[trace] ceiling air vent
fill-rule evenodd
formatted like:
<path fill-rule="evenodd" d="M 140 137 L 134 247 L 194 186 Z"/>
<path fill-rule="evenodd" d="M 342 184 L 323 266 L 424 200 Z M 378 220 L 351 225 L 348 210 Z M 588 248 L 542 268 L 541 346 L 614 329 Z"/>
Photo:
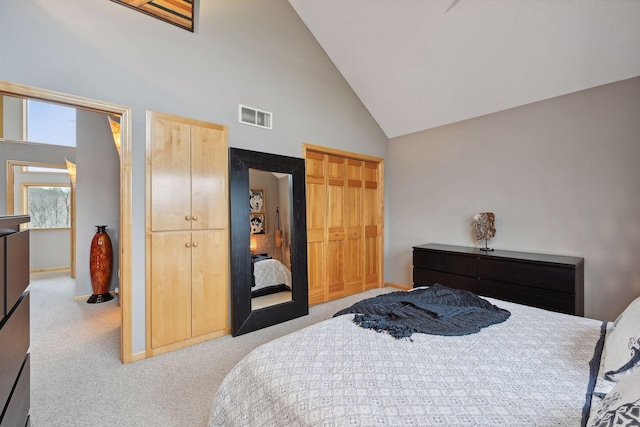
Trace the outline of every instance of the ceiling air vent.
<path fill-rule="evenodd" d="M 267 129 L 272 130 L 272 113 L 264 111 L 259 110 L 252 107 L 245 106 L 240 104 L 239 107 L 239 122 L 242 123 Z"/>

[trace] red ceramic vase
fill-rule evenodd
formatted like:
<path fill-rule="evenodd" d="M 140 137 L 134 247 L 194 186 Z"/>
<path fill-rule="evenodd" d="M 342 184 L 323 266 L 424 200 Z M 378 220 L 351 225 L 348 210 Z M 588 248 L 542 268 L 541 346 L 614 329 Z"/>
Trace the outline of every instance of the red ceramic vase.
<path fill-rule="evenodd" d="M 106 225 L 99 225 L 91 243 L 90 256 L 90 274 L 93 293 L 87 302 L 90 303 L 99 303 L 111 300 L 113 297 L 109 291 L 110 282 L 112 273 L 113 255 L 111 240 L 106 232 Z"/>

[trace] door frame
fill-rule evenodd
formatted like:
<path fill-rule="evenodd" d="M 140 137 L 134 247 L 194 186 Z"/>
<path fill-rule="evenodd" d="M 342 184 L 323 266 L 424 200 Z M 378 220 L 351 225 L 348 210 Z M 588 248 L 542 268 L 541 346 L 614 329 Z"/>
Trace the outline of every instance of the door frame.
<path fill-rule="evenodd" d="M 132 147 L 131 143 L 132 133 L 132 108 L 112 103 L 67 94 L 25 85 L 0 80 L 0 95 L 4 95 L 52 102 L 86 110 L 113 115 L 120 117 L 121 133 L 120 178 L 120 230 L 119 234 L 120 252 L 120 266 L 119 285 L 121 312 L 121 342 L 120 355 L 122 363 L 128 363 L 147 357 L 144 352 L 134 357 L 132 351 L 132 261 L 131 257 L 132 239 Z"/>

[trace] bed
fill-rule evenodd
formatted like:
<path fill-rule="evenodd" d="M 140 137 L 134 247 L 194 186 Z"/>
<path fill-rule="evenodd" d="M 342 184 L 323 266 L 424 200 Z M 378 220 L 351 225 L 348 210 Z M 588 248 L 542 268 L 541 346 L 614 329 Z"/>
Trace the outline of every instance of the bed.
<path fill-rule="evenodd" d="M 640 341 L 638 331 L 640 323 L 640 297 L 630 305 L 614 324 L 486 298 L 491 303 L 510 312 L 508 320 L 487 327 L 474 334 L 461 336 L 445 336 L 415 333 L 409 338 L 397 339 L 386 333 L 362 328 L 353 322 L 354 314 L 345 314 L 308 327 L 260 346 L 239 362 L 226 376 L 214 398 L 208 426 L 286 426 L 467 425 L 545 425 L 572 426 L 639 425 L 640 391 Z M 614 424 L 620 417 L 630 417 L 631 423 Z M 638 359 L 629 343 L 636 339 Z"/>
<path fill-rule="evenodd" d="M 267 256 L 252 257 L 253 280 L 252 287 L 252 297 L 262 296 L 284 291 L 291 291 L 291 272 L 283 263 L 276 259 L 271 258 Z"/>

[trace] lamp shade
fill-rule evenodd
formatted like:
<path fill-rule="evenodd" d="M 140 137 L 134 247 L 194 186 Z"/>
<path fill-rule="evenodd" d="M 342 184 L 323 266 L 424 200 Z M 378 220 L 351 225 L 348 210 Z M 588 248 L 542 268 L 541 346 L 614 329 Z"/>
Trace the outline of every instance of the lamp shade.
<path fill-rule="evenodd" d="M 75 187 L 76 181 L 76 164 L 70 161 L 65 157 L 65 160 L 70 178 L 72 185 L 74 185 Z"/>
<path fill-rule="evenodd" d="M 258 247 L 258 243 L 256 238 L 254 236 L 250 236 L 250 250 L 252 253 L 256 251 Z"/>
<path fill-rule="evenodd" d="M 114 141 L 119 157 L 120 155 L 121 146 L 120 127 L 120 123 L 108 117 L 108 119 L 111 129 L 113 136 Z"/>

